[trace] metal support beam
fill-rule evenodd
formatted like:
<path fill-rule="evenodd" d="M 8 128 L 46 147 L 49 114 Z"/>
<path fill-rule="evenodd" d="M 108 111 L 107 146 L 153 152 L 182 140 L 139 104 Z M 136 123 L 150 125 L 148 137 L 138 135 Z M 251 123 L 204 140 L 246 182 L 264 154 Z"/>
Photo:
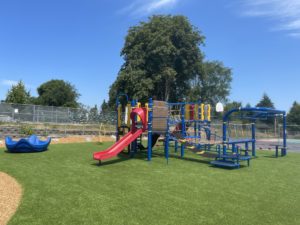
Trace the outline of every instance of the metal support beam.
<path fill-rule="evenodd" d="M 152 128 L 153 112 L 153 103 L 152 98 L 149 99 L 148 108 L 149 106 L 148 111 L 148 150 L 147 155 L 148 161 L 151 161 L 152 155 Z"/>

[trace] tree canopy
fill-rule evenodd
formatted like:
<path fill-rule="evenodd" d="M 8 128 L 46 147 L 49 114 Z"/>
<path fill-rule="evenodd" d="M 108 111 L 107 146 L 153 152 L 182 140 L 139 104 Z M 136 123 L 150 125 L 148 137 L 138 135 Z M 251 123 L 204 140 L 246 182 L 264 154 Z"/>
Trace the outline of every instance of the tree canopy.
<path fill-rule="evenodd" d="M 274 104 L 270 98 L 266 93 L 264 93 L 261 100 L 256 104 L 256 107 L 263 107 L 275 109 Z M 262 122 L 266 124 L 267 124 L 271 125 L 270 124 L 274 123 L 274 119 L 270 117 L 271 118 L 267 118 L 261 121 Z"/>
<path fill-rule="evenodd" d="M 191 81 L 191 89 L 189 95 L 189 100 L 196 101 L 200 98 L 204 102 L 209 102 L 215 104 L 220 101 L 224 101 L 230 92 L 230 84 L 232 80 L 231 75 L 231 69 L 224 67 L 223 63 L 218 61 L 208 61 L 202 63 L 201 69 L 201 73 L 196 75 Z"/>
<path fill-rule="evenodd" d="M 299 103 L 295 101 L 292 106 L 287 116 L 287 120 L 289 124 L 294 125 L 300 125 L 300 105 Z"/>
<path fill-rule="evenodd" d="M 242 107 L 242 102 L 234 101 L 230 102 L 229 102 L 225 105 L 224 110 L 225 112 L 229 111 L 233 109 Z"/>
<path fill-rule="evenodd" d="M 37 99 L 37 103 L 43 105 L 53 106 L 74 107 L 78 107 L 79 104 L 78 104 L 77 100 L 79 96 L 80 96 L 75 87 L 68 82 L 63 80 L 51 80 L 49 81 L 44 83 L 37 88 L 38 93 L 39 95 Z"/>
<path fill-rule="evenodd" d="M 204 37 L 198 29 L 192 25 L 186 17 L 182 16 L 169 16 L 157 15 L 149 18 L 149 22 L 142 22 L 138 25 L 130 28 L 126 37 L 125 43 L 121 53 L 125 61 L 118 74 L 116 81 L 111 85 L 109 93 L 109 106 L 114 105 L 117 94 L 121 92 L 126 93 L 132 98 L 138 99 L 143 102 L 147 101 L 149 97 L 155 97 L 159 100 L 174 101 L 187 96 L 191 99 L 197 99 L 202 98 L 206 100 L 224 100 L 229 93 L 231 77 L 231 71 L 221 63 L 216 61 L 204 63 L 204 56 L 199 47 L 204 44 Z"/>
<path fill-rule="evenodd" d="M 108 104 L 105 100 L 106 99 L 104 99 L 100 107 L 100 111 L 102 112 L 106 112 L 111 111 L 109 110 L 114 111 L 110 109 L 109 105 Z"/>
<path fill-rule="evenodd" d="M 95 106 L 89 109 L 89 114 L 88 118 L 90 122 L 99 121 L 99 114 L 98 107 L 96 104 Z"/>
<path fill-rule="evenodd" d="M 274 110 L 274 107 L 275 109 L 274 104 L 270 98 L 266 93 L 264 93 L 262 99 L 258 102 L 260 103 L 257 103 L 256 107 L 260 107 L 273 108 Z"/>
<path fill-rule="evenodd" d="M 23 81 L 20 80 L 17 84 L 12 86 L 11 88 L 7 93 L 5 101 L 7 103 L 25 104 L 26 104 L 30 103 L 31 99 L 30 92 L 26 90 L 26 88 L 23 82 Z"/>

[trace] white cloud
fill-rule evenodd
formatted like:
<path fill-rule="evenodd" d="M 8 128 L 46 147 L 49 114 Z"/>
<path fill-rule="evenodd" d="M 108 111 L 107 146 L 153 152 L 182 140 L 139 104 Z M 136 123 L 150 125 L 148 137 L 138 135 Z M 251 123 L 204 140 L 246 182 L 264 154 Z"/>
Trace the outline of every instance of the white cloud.
<path fill-rule="evenodd" d="M 7 79 L 1 81 L 1 85 L 6 86 L 12 86 L 17 84 L 18 82 L 19 81 L 11 80 L 5 80 Z"/>
<path fill-rule="evenodd" d="M 288 36 L 295 37 L 296 38 L 300 38 L 300 32 L 296 33 L 296 32 L 292 33 L 289 33 Z"/>
<path fill-rule="evenodd" d="M 292 21 L 288 23 L 283 27 L 287 30 L 299 30 L 300 32 L 300 19 Z"/>
<path fill-rule="evenodd" d="M 177 2 L 177 0 L 160 0 L 156 1 L 150 2 L 147 8 L 147 11 L 150 12 L 157 10 L 161 8 L 169 8 L 174 6 Z"/>
<path fill-rule="evenodd" d="M 276 23 L 275 27 L 271 28 L 274 30 L 281 30 L 286 31 L 288 36 L 296 37 L 300 37 L 300 0 L 246 0 L 242 1 L 239 1 L 243 8 L 242 13 L 244 16 L 255 17 L 264 17 L 270 19 Z"/>
<path fill-rule="evenodd" d="M 150 14 L 158 11 L 163 10 L 167 11 L 173 8 L 179 1 L 180 0 L 135 0 L 130 4 L 129 4 L 118 12 L 124 14 L 126 14 L 124 13 L 134 16 L 146 16 Z"/>

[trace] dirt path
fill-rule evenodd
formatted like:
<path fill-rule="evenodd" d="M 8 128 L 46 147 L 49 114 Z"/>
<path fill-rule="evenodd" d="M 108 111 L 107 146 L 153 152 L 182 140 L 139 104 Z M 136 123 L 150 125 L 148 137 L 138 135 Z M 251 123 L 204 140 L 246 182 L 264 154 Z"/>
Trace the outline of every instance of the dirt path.
<path fill-rule="evenodd" d="M 22 194 L 22 190 L 21 186 L 16 180 L 5 173 L 1 172 L 0 173 L 0 225 L 5 225 L 13 215 L 17 209 L 21 199 Z"/>

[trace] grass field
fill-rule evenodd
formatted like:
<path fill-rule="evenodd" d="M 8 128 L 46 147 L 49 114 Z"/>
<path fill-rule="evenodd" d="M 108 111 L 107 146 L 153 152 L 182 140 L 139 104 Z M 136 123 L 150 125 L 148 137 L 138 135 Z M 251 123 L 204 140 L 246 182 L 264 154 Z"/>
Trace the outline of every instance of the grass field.
<path fill-rule="evenodd" d="M 250 168 L 244 167 L 238 170 L 226 170 L 212 167 L 204 161 L 192 160 L 183 160 L 171 158 L 168 165 L 162 156 L 154 156 L 152 162 L 147 162 L 142 154 L 133 159 L 127 159 L 126 156 L 109 161 L 100 167 L 92 159 L 92 152 L 108 147 L 110 143 L 101 145 L 89 143 L 79 144 L 51 145 L 49 151 L 41 153 L 23 154 L 9 154 L 0 149 L 0 170 L 9 174 L 17 179 L 24 189 L 24 195 L 20 206 L 17 212 L 10 222 L 9 225 L 85 224 L 89 225 L 98 224 L 151 224 L 155 225 L 164 224 L 229 224 L 255 224 L 259 225 L 266 224 L 279 225 L 300 224 L 300 154 L 292 153 L 283 158 L 272 158 L 270 152 L 260 152 L 257 159 L 252 160 Z"/>

